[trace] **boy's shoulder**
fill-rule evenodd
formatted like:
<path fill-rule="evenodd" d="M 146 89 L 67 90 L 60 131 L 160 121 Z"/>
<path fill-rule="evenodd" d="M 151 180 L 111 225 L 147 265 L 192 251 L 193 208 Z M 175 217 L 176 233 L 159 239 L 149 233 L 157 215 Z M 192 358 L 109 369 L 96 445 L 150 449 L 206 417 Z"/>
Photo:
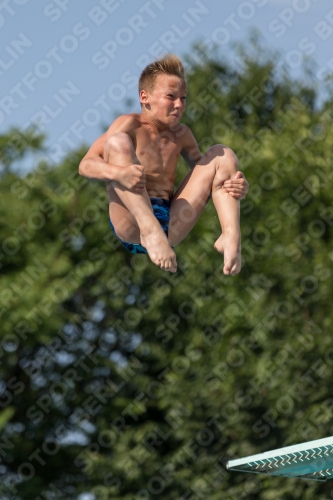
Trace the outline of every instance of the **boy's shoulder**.
<path fill-rule="evenodd" d="M 184 142 L 184 143 L 191 142 L 194 140 L 194 136 L 191 130 L 188 126 L 184 124 L 180 124 L 181 128 L 179 134 L 177 135 L 181 136 Z"/>
<path fill-rule="evenodd" d="M 125 132 L 130 134 L 132 132 L 137 128 L 141 126 L 141 115 L 137 113 L 131 113 L 127 114 L 123 114 L 117 117 L 112 123 L 106 133 L 107 137 L 119 132 Z"/>
<path fill-rule="evenodd" d="M 141 119 L 141 115 L 138 113 L 129 113 L 127 114 L 123 114 L 118 116 L 114 121 L 111 126 L 117 124 L 119 125 L 130 126 L 140 125 L 142 120 Z"/>
<path fill-rule="evenodd" d="M 184 124 L 179 124 L 181 125 L 183 134 L 192 135 L 192 131 L 191 130 L 188 126 Z"/>

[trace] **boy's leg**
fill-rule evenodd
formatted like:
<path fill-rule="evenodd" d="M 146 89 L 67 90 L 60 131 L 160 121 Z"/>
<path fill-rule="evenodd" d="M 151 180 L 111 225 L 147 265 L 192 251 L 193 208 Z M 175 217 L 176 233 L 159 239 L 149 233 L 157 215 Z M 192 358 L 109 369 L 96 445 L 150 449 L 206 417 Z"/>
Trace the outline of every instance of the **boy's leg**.
<path fill-rule="evenodd" d="M 215 248 L 220 252 L 224 252 L 224 274 L 237 274 L 241 268 L 241 240 L 239 222 L 240 202 L 225 192 L 222 188 L 224 182 L 234 177 L 238 168 L 238 159 L 231 149 L 223 145 L 215 145 L 206 152 L 194 168 L 186 176 L 178 188 L 171 202 L 169 232 L 168 230 L 170 244 L 174 246 L 182 241 L 194 226 L 201 214 L 211 194 L 221 225 L 223 233 L 214 244 Z"/>
<path fill-rule="evenodd" d="M 150 200 L 146 188 L 141 192 L 136 192 L 124 189 L 114 181 L 110 181 L 106 183 L 110 204 L 110 217 L 116 232 L 119 237 L 124 241 L 132 243 L 139 243 L 146 248 L 152 262 L 164 270 L 175 272 L 177 268 L 175 253 L 171 247 L 165 234 L 153 212 Z M 110 137 L 105 146 L 104 151 L 104 161 L 123 167 L 135 164 L 140 164 L 136 157 L 132 141 L 128 135 L 124 133 L 117 133 Z"/>

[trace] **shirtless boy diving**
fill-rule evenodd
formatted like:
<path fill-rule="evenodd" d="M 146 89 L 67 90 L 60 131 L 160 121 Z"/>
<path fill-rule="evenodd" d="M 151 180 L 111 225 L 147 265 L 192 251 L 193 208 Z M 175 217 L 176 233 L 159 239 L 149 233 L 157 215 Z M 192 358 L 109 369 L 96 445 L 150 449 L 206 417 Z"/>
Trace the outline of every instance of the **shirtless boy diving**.
<path fill-rule="evenodd" d="M 139 78 L 139 92 L 142 114 L 133 113 L 119 116 L 105 133 L 94 142 L 79 165 L 79 174 L 86 177 L 105 181 L 109 199 L 110 226 L 126 248 L 134 253 L 148 253 L 151 261 L 165 271 L 176 272 L 177 268 L 176 255 L 173 248 L 181 242 L 196 224 L 211 194 L 223 232 L 213 246 L 224 255 L 224 275 L 235 275 L 241 270 L 241 238 L 239 222 L 240 212 L 240 199 L 244 198 L 248 190 L 248 183 L 242 173 L 238 171 L 237 157 L 230 148 L 221 144 L 213 145 L 203 156 L 190 129 L 179 122 L 185 110 L 187 89 L 184 70 L 181 60 L 175 55 L 169 54 L 147 66 Z M 191 169 L 174 193 L 174 186 L 177 163 L 180 153 Z"/>

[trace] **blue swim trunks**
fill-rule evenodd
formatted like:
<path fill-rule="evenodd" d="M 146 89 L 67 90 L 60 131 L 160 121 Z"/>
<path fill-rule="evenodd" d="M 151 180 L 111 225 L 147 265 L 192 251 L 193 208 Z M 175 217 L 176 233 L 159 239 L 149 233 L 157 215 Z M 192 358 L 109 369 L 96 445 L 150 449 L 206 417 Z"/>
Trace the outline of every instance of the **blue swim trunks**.
<path fill-rule="evenodd" d="M 154 214 L 160 223 L 161 226 L 167 237 L 168 235 L 168 228 L 170 216 L 170 201 L 165 199 L 157 198 L 150 198 Z M 110 226 L 113 231 L 115 235 L 120 241 L 125 248 L 134 254 L 148 254 L 147 250 L 140 244 L 127 243 L 121 240 L 116 233 L 113 225 L 110 219 Z"/>

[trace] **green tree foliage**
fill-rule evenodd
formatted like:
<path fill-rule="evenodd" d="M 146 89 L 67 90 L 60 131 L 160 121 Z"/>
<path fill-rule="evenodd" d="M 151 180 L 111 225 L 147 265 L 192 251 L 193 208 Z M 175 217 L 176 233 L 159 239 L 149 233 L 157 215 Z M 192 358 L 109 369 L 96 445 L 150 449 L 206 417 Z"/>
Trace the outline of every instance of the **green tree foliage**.
<path fill-rule="evenodd" d="M 90 493 L 95 500 L 214 499 L 332 499 L 333 484 L 226 472 L 224 465 L 227 458 L 240 457 L 295 443 L 330 436 L 333 407 L 331 388 L 333 380 L 332 315 L 332 159 L 333 128 L 331 107 L 315 108 L 315 90 L 275 72 L 275 60 L 256 45 L 250 50 L 240 49 L 239 67 L 223 61 L 217 54 L 205 55 L 196 47 L 189 63 L 189 102 L 184 121 L 190 126 L 203 150 L 218 141 L 228 145 L 236 152 L 252 188 L 241 206 L 244 266 L 237 278 L 222 275 L 223 259 L 212 246 L 219 233 L 218 220 L 211 200 L 193 231 L 177 249 L 179 270 L 175 276 L 164 273 L 151 264 L 147 256 L 125 253 L 109 229 L 106 191 L 103 184 L 78 177 L 77 166 L 86 148 L 71 153 L 59 165 L 51 166 L 40 154 L 34 172 L 21 176 L 9 167 L 14 161 L 43 148 L 43 139 L 32 134 L 24 149 L 14 145 L 17 130 L 1 137 L 3 173 L 1 187 L 1 293 L 0 449 L 1 499 L 77 499 L 82 492 Z M 179 163 L 178 181 L 186 172 L 185 164 Z"/>

